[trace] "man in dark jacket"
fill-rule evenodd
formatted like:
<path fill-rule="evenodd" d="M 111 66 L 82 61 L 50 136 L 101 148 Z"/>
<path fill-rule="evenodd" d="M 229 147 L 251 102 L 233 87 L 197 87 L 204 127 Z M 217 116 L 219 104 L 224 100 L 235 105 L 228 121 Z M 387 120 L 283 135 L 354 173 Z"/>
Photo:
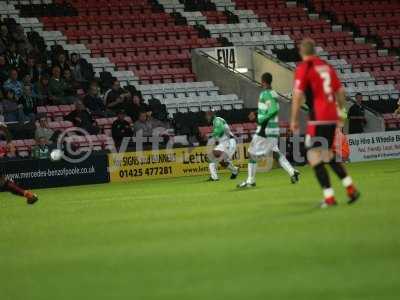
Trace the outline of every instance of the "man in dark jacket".
<path fill-rule="evenodd" d="M 90 134 L 93 135 L 98 134 L 100 130 L 99 129 L 96 122 L 89 111 L 84 105 L 81 101 L 76 101 L 75 104 L 75 110 L 70 113 L 66 116 L 65 115 L 65 120 L 70 121 L 74 124 L 74 126 L 81 128 L 85 130 Z"/>
<path fill-rule="evenodd" d="M 99 95 L 99 88 L 95 82 L 92 82 L 90 86 L 87 95 L 83 98 L 83 102 L 84 104 L 93 114 L 101 116 L 105 116 L 106 107 L 105 106 L 103 101 Z"/>
<path fill-rule="evenodd" d="M 362 95 L 361 93 L 357 93 L 355 97 L 356 103 L 352 105 L 348 112 L 349 126 L 349 134 L 354 134 L 363 133 L 364 131 L 364 127 L 366 123 L 365 112 L 364 108 L 362 106 Z"/>
<path fill-rule="evenodd" d="M 117 115 L 117 119 L 113 122 L 112 127 L 112 136 L 114 140 L 116 147 L 118 148 L 120 147 L 122 142 L 125 137 L 132 137 L 133 135 L 133 131 L 130 124 L 125 118 L 126 118 L 125 111 L 121 110 L 122 111 L 119 111 Z"/>
<path fill-rule="evenodd" d="M 23 90 L 22 96 L 19 99 L 19 104 L 22 105 L 23 111 L 26 118 L 30 121 L 34 121 L 35 119 L 35 115 L 37 112 L 37 107 L 38 99 L 34 96 L 32 94 L 32 86 L 30 85 L 24 85 Z"/>

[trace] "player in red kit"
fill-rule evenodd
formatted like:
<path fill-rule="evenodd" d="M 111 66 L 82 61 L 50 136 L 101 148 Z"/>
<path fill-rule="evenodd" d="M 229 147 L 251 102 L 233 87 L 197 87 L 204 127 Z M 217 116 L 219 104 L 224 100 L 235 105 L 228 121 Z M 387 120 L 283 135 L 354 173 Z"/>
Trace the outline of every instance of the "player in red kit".
<path fill-rule="evenodd" d="M 38 200 L 38 196 L 30 191 L 24 190 L 11 180 L 10 180 L 3 176 L 0 176 L 0 190 L 7 191 L 8 191 L 16 195 L 21 196 L 26 198 L 27 204 L 31 205 L 37 202 Z"/>
<path fill-rule="evenodd" d="M 313 40 L 309 39 L 304 39 L 300 45 L 300 55 L 303 61 L 297 67 L 295 74 L 295 81 L 293 95 L 291 119 L 291 129 L 295 134 L 299 129 L 299 112 L 304 100 L 309 108 L 309 119 L 307 124 L 306 143 L 308 163 L 313 167 L 316 176 L 323 190 L 324 200 L 320 207 L 325 207 L 332 206 L 337 204 L 332 187 L 331 188 L 330 178 L 325 165 L 328 164 L 341 180 L 344 187 L 346 188 L 349 199 L 348 203 L 351 204 L 358 200 L 360 194 L 354 185 L 352 179 L 348 174 L 343 163 L 339 162 L 332 150 L 337 124 L 345 118 L 344 114 L 345 92 L 337 75 L 335 70 L 326 62 L 317 56 L 315 52 L 315 44 Z"/>

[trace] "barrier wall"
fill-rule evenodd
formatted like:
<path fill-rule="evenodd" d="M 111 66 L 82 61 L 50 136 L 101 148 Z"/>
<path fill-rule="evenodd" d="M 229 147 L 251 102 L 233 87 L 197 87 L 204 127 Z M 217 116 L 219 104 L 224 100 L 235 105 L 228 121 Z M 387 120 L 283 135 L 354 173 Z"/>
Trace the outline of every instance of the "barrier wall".
<path fill-rule="evenodd" d="M 283 63 L 275 58 L 257 50 L 252 52 L 253 61 L 254 69 L 254 75 L 256 79 L 261 77 L 266 71 L 272 74 L 274 79 L 273 82 L 273 88 L 279 93 L 286 95 L 288 95 L 292 93 L 294 78 L 294 70 L 287 65 Z"/>
<path fill-rule="evenodd" d="M 0 160 L 0 169 L 2 174 L 15 181 L 25 188 L 45 188 L 78 185 L 104 183 L 109 182 L 108 163 L 106 153 L 96 153 L 91 155 L 82 162 L 76 163 L 70 163 L 63 160 L 56 162 L 51 161 L 47 159 L 21 159 L 10 161 Z"/>
<path fill-rule="evenodd" d="M 348 139 L 350 147 L 350 161 L 353 162 L 361 161 L 380 160 L 389 159 L 400 158 L 400 131 L 392 131 L 388 132 L 379 132 L 363 134 L 356 134 L 348 135 Z"/>
<path fill-rule="evenodd" d="M 49 160 L 30 159 L 6 160 L 0 160 L 0 169 L 4 175 L 26 188 L 45 188 L 114 182 L 130 182 L 150 179 L 171 178 L 190 176 L 209 176 L 207 157 L 213 147 L 205 147 L 183 148 L 138 152 L 116 153 L 94 153 L 85 160 L 78 163 L 70 163 L 65 161 L 53 162 Z M 348 135 L 348 139 L 350 147 L 350 162 L 390 159 L 400 159 L 400 131 L 383 132 Z M 248 144 L 239 144 L 234 159 L 234 163 L 241 168 L 243 172 L 247 172 L 248 153 Z M 259 163 L 259 171 L 266 171 L 275 166 L 271 156 L 265 160 Z M 229 171 L 220 167 L 220 172 L 225 173 Z"/>
<path fill-rule="evenodd" d="M 120 153 L 109 154 L 109 164 L 110 178 L 111 182 L 132 181 L 151 179 L 181 177 L 188 176 L 209 175 L 208 162 L 208 154 L 213 148 L 205 146 L 204 147 L 184 148 L 179 148 L 166 150 Z M 248 156 L 247 152 L 248 144 L 239 144 L 234 159 L 234 164 L 238 166 L 243 170 L 247 170 L 247 166 Z M 259 164 L 259 171 L 267 170 L 272 164 L 272 157 Z M 220 167 L 220 172 L 227 172 Z"/>

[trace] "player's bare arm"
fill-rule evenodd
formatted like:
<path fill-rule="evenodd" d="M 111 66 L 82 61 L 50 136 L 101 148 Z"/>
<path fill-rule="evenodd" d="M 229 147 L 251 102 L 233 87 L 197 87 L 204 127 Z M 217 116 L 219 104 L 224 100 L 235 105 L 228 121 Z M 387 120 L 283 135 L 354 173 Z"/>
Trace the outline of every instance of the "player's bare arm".
<path fill-rule="evenodd" d="M 299 115 L 300 109 L 304 102 L 304 94 L 303 92 L 299 90 L 295 90 L 293 95 L 291 113 L 291 117 L 290 128 L 293 133 L 297 133 L 299 130 Z"/>

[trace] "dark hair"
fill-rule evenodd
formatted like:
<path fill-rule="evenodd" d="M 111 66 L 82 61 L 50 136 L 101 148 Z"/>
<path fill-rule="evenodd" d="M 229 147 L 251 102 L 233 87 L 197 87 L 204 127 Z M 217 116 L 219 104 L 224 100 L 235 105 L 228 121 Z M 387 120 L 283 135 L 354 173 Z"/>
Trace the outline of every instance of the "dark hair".
<path fill-rule="evenodd" d="M 262 82 L 264 82 L 270 85 L 272 84 L 272 75 L 269 73 L 267 72 L 263 74 L 261 78 Z"/>
<path fill-rule="evenodd" d="M 111 81 L 111 84 L 113 85 L 116 83 L 114 82 L 120 81 L 115 77 L 113 77 Z"/>
<path fill-rule="evenodd" d="M 355 94 L 355 97 L 360 96 L 362 96 L 362 93 L 358 92 Z"/>

